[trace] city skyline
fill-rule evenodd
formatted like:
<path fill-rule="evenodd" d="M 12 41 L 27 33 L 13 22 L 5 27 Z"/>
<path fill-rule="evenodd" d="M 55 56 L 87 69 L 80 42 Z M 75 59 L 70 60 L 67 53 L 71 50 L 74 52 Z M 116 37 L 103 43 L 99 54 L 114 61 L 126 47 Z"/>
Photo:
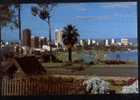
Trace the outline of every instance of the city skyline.
<path fill-rule="evenodd" d="M 68 24 L 72 24 L 76 26 L 76 27 L 79 31 L 81 40 L 82 39 L 87 38 L 85 39 L 94 38 L 92 39 L 101 38 L 137 38 L 137 7 L 136 2 L 124 2 L 126 3 L 120 2 L 122 3 L 82 3 L 78 4 L 74 3 L 64 4 L 58 4 L 54 9 L 54 11 L 52 19 L 52 38 L 55 39 L 55 30 L 57 29 L 61 29 Z M 22 30 L 26 28 L 27 28 L 31 29 L 32 33 L 32 35 L 39 36 L 43 36 L 48 37 L 48 27 L 47 23 L 36 17 L 32 16 L 30 7 L 34 4 L 22 4 L 21 15 Z M 4 28 L 2 31 L 2 39 L 7 41 L 12 40 L 18 40 L 18 29 L 12 31 L 8 28 Z"/>

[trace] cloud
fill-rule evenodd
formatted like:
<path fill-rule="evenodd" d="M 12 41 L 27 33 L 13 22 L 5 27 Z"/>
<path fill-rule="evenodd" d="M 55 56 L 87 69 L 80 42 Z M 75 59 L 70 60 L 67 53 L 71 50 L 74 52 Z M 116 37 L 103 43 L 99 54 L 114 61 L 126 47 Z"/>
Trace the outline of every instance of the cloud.
<path fill-rule="evenodd" d="M 117 8 L 115 7 L 127 8 L 132 6 L 136 6 L 138 4 L 135 2 L 117 2 L 113 3 L 102 3 L 98 5 L 105 8 Z"/>
<path fill-rule="evenodd" d="M 111 18 L 111 16 L 76 16 L 77 19 L 86 20 L 110 20 Z"/>
<path fill-rule="evenodd" d="M 87 12 L 89 10 L 83 6 L 86 4 L 78 3 L 79 4 L 73 3 L 69 3 L 71 4 L 66 4 L 60 5 L 67 8 L 73 8 L 71 9 L 75 8 L 73 9 L 83 12 Z"/>
<path fill-rule="evenodd" d="M 59 4 L 64 7 L 68 7 L 72 8 L 75 7 L 79 7 L 83 5 L 79 3 L 78 4 L 74 3 L 69 3 L 67 4 Z"/>
<path fill-rule="evenodd" d="M 117 13 L 112 16 L 117 17 L 121 17 L 125 18 L 132 17 L 137 17 L 137 15 L 135 14 L 117 14 Z"/>
<path fill-rule="evenodd" d="M 82 7 L 78 9 L 80 10 L 79 11 L 83 12 L 87 12 L 89 10 L 86 8 Z"/>

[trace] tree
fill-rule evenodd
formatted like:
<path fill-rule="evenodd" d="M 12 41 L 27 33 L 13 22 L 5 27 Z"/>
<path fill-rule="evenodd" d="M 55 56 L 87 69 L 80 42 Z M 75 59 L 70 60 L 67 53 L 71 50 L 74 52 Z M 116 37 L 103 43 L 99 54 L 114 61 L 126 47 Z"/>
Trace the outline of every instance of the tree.
<path fill-rule="evenodd" d="M 2 33 L 1 35 L 2 31 L 2 28 L 7 27 L 11 27 L 9 28 L 13 29 L 18 27 L 18 21 L 16 12 L 15 5 L 10 4 L 6 4 L 4 5 L 0 5 L 0 47 L 1 49 L 1 44 L 2 40 L 1 37 Z M 4 76 L 0 75 L 0 94 L 1 96 L 2 82 L 2 77 Z M 0 59 L 0 67 L 1 65 L 1 57 Z M 1 75 L 1 71 L 0 73 Z"/>
<path fill-rule="evenodd" d="M 11 29 L 15 29 L 13 28 L 18 27 L 18 21 L 15 8 L 14 9 L 14 5 L 9 5 L 11 4 L 7 5 L 0 5 L 0 43 L 2 41 L 1 36 L 2 28 L 6 27 L 10 27 Z M 1 43 L 0 46 L 1 48 Z"/>
<path fill-rule="evenodd" d="M 78 40 L 79 35 L 78 30 L 74 27 L 76 26 L 74 26 L 70 24 L 71 25 L 66 25 L 68 26 L 64 27 L 63 32 L 62 39 L 65 46 L 67 47 L 68 51 L 68 56 L 69 54 L 68 58 L 71 63 L 72 61 L 72 48 L 74 45 L 75 44 L 79 41 Z"/>
<path fill-rule="evenodd" d="M 48 1 L 49 2 L 47 2 L 43 4 L 39 4 L 36 6 L 32 6 L 31 11 L 32 9 L 32 14 L 33 16 L 37 16 L 41 19 L 47 22 L 48 23 L 49 31 L 49 38 L 50 52 L 50 61 L 52 61 L 52 48 L 51 44 L 52 46 L 51 32 L 51 20 L 52 14 L 51 16 L 54 6 L 55 8 L 56 4 Z"/>
<path fill-rule="evenodd" d="M 15 6 L 16 11 L 17 9 L 18 15 L 18 24 L 19 32 L 19 36 L 20 44 L 22 42 L 21 35 L 21 5 L 19 0 L 17 5 L 16 3 Z"/>

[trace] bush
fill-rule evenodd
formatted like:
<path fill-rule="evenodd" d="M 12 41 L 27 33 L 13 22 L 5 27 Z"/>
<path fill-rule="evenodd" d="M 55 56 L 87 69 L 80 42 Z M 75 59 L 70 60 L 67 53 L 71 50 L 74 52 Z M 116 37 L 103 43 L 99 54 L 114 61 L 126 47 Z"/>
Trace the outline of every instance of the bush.
<path fill-rule="evenodd" d="M 105 60 L 104 63 L 107 64 L 126 64 L 126 62 L 125 61 L 121 61 L 111 60 Z"/>

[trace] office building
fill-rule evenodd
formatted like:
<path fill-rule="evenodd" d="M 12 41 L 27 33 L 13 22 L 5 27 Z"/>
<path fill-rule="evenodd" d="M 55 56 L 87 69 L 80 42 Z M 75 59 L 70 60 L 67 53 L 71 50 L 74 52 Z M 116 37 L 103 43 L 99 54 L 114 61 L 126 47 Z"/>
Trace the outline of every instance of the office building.
<path fill-rule="evenodd" d="M 88 45 L 91 45 L 91 40 L 89 38 L 87 41 Z"/>
<path fill-rule="evenodd" d="M 30 47 L 31 45 L 31 33 L 30 29 L 25 29 L 24 31 L 23 29 L 22 40 L 22 45 L 25 46 Z"/>
<path fill-rule="evenodd" d="M 43 45 L 47 45 L 48 44 L 47 39 L 46 37 L 39 37 L 39 48 L 42 48 Z"/>
<path fill-rule="evenodd" d="M 80 45 L 83 46 L 83 40 L 80 40 Z"/>
<path fill-rule="evenodd" d="M 105 46 L 109 46 L 109 41 L 107 40 L 105 40 Z"/>
<path fill-rule="evenodd" d="M 47 37 L 44 37 L 43 41 L 43 45 L 48 45 L 48 41 Z"/>
<path fill-rule="evenodd" d="M 112 37 L 111 41 L 111 45 L 114 45 L 115 43 L 115 41 Z"/>
<path fill-rule="evenodd" d="M 92 44 L 95 44 L 97 42 L 94 40 L 92 40 Z"/>
<path fill-rule="evenodd" d="M 121 39 L 121 44 L 125 46 L 127 46 L 129 42 L 128 43 L 128 39 L 124 38 Z"/>
<path fill-rule="evenodd" d="M 58 44 L 62 45 L 63 43 L 62 38 L 63 32 L 60 30 L 56 29 L 55 36 L 55 42 L 58 46 Z"/>
<path fill-rule="evenodd" d="M 37 36 L 32 36 L 31 39 L 31 47 L 35 48 L 39 48 L 39 37 Z"/>

